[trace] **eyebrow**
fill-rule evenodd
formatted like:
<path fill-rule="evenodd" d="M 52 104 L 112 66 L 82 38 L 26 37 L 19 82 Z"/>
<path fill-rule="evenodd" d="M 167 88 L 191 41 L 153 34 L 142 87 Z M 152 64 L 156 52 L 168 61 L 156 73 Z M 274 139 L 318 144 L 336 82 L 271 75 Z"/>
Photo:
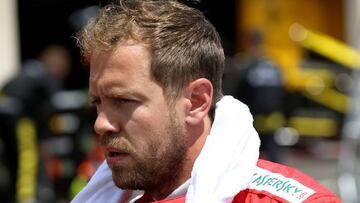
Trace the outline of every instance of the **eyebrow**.
<path fill-rule="evenodd" d="M 90 101 L 95 99 L 96 98 L 98 97 L 92 94 L 88 94 L 87 100 Z"/>
<path fill-rule="evenodd" d="M 112 88 L 106 88 L 106 91 L 103 91 L 103 95 L 106 97 L 121 97 L 126 96 L 135 99 L 144 99 L 145 97 L 141 94 L 131 90 L 119 90 L 119 89 L 115 87 L 110 87 Z M 98 95 L 93 94 L 90 90 L 88 96 L 89 101 L 90 101 L 99 97 Z"/>

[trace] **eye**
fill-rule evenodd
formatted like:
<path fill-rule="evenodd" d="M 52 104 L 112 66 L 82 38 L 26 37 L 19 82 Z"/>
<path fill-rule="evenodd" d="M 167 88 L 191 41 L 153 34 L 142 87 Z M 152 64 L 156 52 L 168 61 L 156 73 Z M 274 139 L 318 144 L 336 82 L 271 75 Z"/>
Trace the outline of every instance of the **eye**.
<path fill-rule="evenodd" d="M 118 105 L 122 105 L 127 104 L 135 101 L 130 99 L 124 98 L 112 98 L 111 100 L 113 104 Z"/>

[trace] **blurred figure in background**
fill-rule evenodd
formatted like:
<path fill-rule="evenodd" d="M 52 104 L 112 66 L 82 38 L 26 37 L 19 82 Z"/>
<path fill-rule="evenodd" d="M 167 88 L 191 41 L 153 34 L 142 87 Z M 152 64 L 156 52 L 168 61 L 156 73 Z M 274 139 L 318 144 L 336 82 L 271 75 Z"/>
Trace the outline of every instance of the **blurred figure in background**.
<path fill-rule="evenodd" d="M 16 201 L 21 202 L 37 199 L 37 190 L 44 182 L 48 182 L 45 173 L 42 172 L 42 164 L 39 158 L 38 147 L 39 140 L 46 138 L 49 134 L 47 118 L 50 110 L 50 100 L 51 96 L 62 89 L 63 81 L 67 76 L 71 65 L 71 59 L 67 50 L 62 45 L 48 45 L 41 53 L 38 59 L 33 59 L 25 61 L 19 74 L 5 85 L 1 92 L 0 109 L 0 139 L 4 140 L 6 148 L 5 153 L 6 158 L 5 163 L 9 166 L 10 178 L 9 184 L 6 192 L 7 196 L 0 200 L 8 202 Z M 44 200 L 43 202 L 48 202 L 51 200 Z"/>
<path fill-rule="evenodd" d="M 20 114 L 35 117 L 39 116 L 39 112 L 43 108 L 42 104 L 52 95 L 62 89 L 62 83 L 69 71 L 71 64 L 70 55 L 64 47 L 60 45 L 49 45 L 42 51 L 38 59 L 32 59 L 25 61 L 20 73 L 13 79 L 4 86 L 2 92 L 7 96 L 18 101 Z"/>
<path fill-rule="evenodd" d="M 245 52 L 239 64 L 238 59 L 232 60 L 233 63 L 230 63 L 229 72 L 225 72 L 225 80 L 232 80 L 227 82 L 230 93 L 248 105 L 254 117 L 254 125 L 260 136 L 261 140 L 261 149 L 267 159 L 276 162 L 281 162 L 279 147 L 275 142 L 273 137 L 276 130 L 284 125 L 283 102 L 284 91 L 283 80 L 279 67 L 270 59 L 266 57 L 263 48 L 263 34 L 259 31 L 253 31 L 244 35 L 243 47 Z"/>

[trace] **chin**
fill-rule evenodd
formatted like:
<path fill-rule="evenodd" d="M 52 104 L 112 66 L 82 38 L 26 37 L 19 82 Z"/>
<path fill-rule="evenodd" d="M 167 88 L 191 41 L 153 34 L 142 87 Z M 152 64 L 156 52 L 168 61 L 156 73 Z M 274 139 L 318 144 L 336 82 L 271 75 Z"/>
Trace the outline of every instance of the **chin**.
<path fill-rule="evenodd" d="M 136 174 L 132 171 L 127 173 L 123 171 L 120 173 L 116 169 L 115 172 L 112 168 L 112 175 L 113 181 L 116 186 L 121 189 L 136 190 L 143 190 L 143 187 L 144 189 L 142 182 L 140 177 L 139 179 L 139 174 Z"/>

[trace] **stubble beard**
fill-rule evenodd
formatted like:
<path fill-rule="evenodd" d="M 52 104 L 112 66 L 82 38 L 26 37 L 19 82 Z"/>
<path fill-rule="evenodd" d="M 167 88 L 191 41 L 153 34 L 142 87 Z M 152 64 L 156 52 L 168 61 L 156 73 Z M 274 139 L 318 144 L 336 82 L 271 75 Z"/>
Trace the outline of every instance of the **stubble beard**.
<path fill-rule="evenodd" d="M 186 147 L 185 134 L 185 128 L 181 123 L 177 121 L 175 116 L 172 113 L 163 134 L 154 135 L 157 139 L 151 141 L 146 147 L 145 153 L 141 156 L 137 154 L 132 154 L 134 163 L 132 167 L 112 167 L 112 175 L 116 186 L 122 189 L 139 190 L 143 190 L 150 193 L 164 191 L 171 187 L 178 179 L 185 160 Z M 167 140 L 161 140 L 167 138 Z"/>

